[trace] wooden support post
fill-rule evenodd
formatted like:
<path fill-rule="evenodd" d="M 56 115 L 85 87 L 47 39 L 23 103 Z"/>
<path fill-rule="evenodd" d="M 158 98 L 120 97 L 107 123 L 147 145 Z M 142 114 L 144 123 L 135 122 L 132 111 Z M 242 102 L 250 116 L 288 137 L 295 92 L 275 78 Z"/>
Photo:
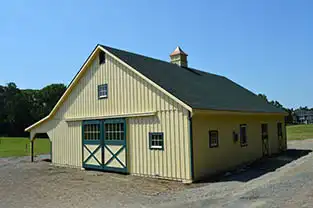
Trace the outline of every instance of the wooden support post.
<path fill-rule="evenodd" d="M 30 147 L 31 155 L 31 162 L 34 162 L 34 139 L 31 139 L 30 143 L 31 149 Z"/>

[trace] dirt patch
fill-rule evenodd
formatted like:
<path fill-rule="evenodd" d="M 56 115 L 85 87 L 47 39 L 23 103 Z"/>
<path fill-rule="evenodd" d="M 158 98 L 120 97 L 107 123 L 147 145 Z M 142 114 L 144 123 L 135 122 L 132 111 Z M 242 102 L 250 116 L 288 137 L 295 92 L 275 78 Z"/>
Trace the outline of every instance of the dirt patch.
<path fill-rule="evenodd" d="M 33 163 L 29 163 L 29 157 L 0 159 L 0 207 L 10 208 L 21 207 L 37 208 L 76 207 L 150 207 L 194 207 L 313 207 L 313 161 L 313 141 L 293 141 L 288 144 L 290 148 L 285 154 L 278 155 L 241 168 L 237 171 L 221 176 L 218 180 L 189 185 L 185 185 L 179 182 L 102 172 L 92 171 L 82 171 L 78 169 L 51 166 L 50 163 L 41 161 Z"/>
<path fill-rule="evenodd" d="M 47 162 L 41 161 L 30 164 L 28 156 L 23 158 L 10 158 L 5 160 L 5 165 L 0 166 L 0 197 L 1 199 L 0 206 L 8 208 L 15 207 L 89 207 L 91 203 L 95 207 L 101 207 L 102 203 L 113 206 L 117 204 L 121 206 L 142 203 L 149 203 L 152 197 L 178 192 L 191 187 L 178 182 L 148 178 L 120 174 L 92 171 L 84 171 L 77 169 L 54 166 Z"/>

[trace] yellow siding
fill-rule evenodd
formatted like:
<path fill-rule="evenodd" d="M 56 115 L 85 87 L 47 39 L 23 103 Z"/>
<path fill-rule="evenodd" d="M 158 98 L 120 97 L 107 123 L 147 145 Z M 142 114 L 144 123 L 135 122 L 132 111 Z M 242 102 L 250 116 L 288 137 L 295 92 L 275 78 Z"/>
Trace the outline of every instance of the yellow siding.
<path fill-rule="evenodd" d="M 53 163 L 60 165 L 77 166 L 82 167 L 82 144 L 81 121 L 68 122 L 64 119 L 72 118 L 91 117 L 130 114 L 149 112 L 156 112 L 156 116 L 146 117 L 139 117 L 127 118 L 127 131 L 128 153 L 127 157 L 128 169 L 131 174 L 141 175 L 158 176 L 165 178 L 180 180 L 190 180 L 190 156 L 188 116 L 188 111 L 175 101 L 113 58 L 106 54 L 106 63 L 99 66 L 97 57 L 93 60 L 88 69 L 62 105 L 54 117 L 57 122 L 56 124 L 49 124 L 55 127 L 49 135 L 52 141 L 53 147 Z M 164 132 L 165 146 L 164 151 L 149 150 L 148 141 L 148 133 L 151 131 L 159 131 Z M 98 100 L 97 89 L 97 85 L 108 83 L 108 98 Z M 30 130 L 34 132 L 44 124 Z M 49 123 L 54 120 L 45 122 Z"/>
<path fill-rule="evenodd" d="M 277 153 L 278 149 L 277 122 L 282 122 L 284 127 L 284 116 L 256 115 L 215 115 L 195 114 L 192 119 L 193 125 L 193 138 L 195 179 L 199 179 L 207 176 L 233 167 L 242 163 L 252 161 L 261 157 L 262 157 L 261 123 L 268 123 L 269 139 L 269 143 L 270 154 Z M 239 128 L 240 124 L 247 124 L 247 134 L 248 146 L 244 147 L 240 147 L 240 137 L 237 143 L 233 143 L 233 137 L 232 132 L 234 131 L 239 134 Z M 209 130 L 218 130 L 219 138 L 219 148 L 209 148 L 209 138 L 208 134 Z M 285 131 L 283 128 L 284 138 L 286 138 Z"/>
<path fill-rule="evenodd" d="M 177 109 L 178 104 L 148 83 L 129 69 L 110 56 L 106 55 L 106 63 L 99 66 L 97 58 L 91 62 L 90 67 L 79 81 L 78 85 L 73 90 L 67 99 L 60 108 L 56 116 L 58 118 L 86 117 L 90 117 L 115 115 L 128 113 L 149 112 L 157 110 L 170 110 Z M 108 83 L 108 99 L 102 99 L 98 100 L 97 89 L 97 85 Z"/>
<path fill-rule="evenodd" d="M 132 118 L 128 119 L 128 137 L 129 138 L 128 144 L 130 152 L 129 153 L 130 158 L 129 163 L 130 172 L 136 175 L 146 175 L 177 180 L 191 180 L 190 159 L 189 133 L 188 118 L 188 111 L 181 109 L 174 111 L 163 111 L 158 113 L 156 117 L 136 118 Z M 164 132 L 164 151 L 156 150 L 149 150 L 149 132 Z"/>
<path fill-rule="evenodd" d="M 82 137 L 81 122 L 69 122 L 61 121 L 52 132 L 50 137 L 52 142 L 52 163 L 59 165 L 63 165 L 77 167 L 82 167 Z"/>

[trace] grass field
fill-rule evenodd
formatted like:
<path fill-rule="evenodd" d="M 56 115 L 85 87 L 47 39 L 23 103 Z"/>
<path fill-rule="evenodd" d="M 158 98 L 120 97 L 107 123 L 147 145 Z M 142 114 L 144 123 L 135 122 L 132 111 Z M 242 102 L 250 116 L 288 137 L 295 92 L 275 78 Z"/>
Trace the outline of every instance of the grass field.
<path fill-rule="evenodd" d="M 30 146 L 29 139 L 27 138 L 14 138 L 0 137 L 0 157 L 20 156 L 24 156 L 29 155 L 30 150 Z M 313 124 L 309 124 L 311 125 L 297 125 L 287 126 L 287 134 L 288 140 L 296 140 L 313 139 Z M 35 146 L 35 155 L 40 154 L 48 154 L 50 151 L 50 143 L 49 139 L 36 139 L 34 144 Z"/>
<path fill-rule="evenodd" d="M 313 139 L 313 124 L 309 124 L 307 125 L 297 125 L 287 126 L 287 136 L 288 140 L 298 140 L 309 139 Z"/>
<path fill-rule="evenodd" d="M 17 138 L 9 137 L 11 138 L 4 137 L 0 137 L 0 157 L 20 156 L 24 156 L 29 155 L 30 151 L 30 143 L 28 138 Z M 49 139 L 36 139 L 34 143 L 35 149 L 34 147 L 35 152 L 34 150 L 35 155 L 40 154 L 45 154 L 50 153 L 50 143 Z"/>

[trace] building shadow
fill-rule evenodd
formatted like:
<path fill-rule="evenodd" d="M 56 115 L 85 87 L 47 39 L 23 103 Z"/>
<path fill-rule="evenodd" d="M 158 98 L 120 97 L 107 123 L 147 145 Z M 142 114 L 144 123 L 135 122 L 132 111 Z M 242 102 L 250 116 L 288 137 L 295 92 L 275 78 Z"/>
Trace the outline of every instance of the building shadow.
<path fill-rule="evenodd" d="M 43 159 L 40 161 L 51 163 L 52 162 L 50 158 L 45 158 L 47 159 Z"/>
<path fill-rule="evenodd" d="M 251 180 L 259 177 L 275 170 L 284 166 L 309 154 L 313 150 L 293 149 L 288 149 L 288 150 L 279 154 L 273 155 L 270 157 L 260 159 L 250 164 L 246 165 L 239 166 L 231 171 L 226 171 L 213 176 L 211 176 L 198 182 L 198 183 L 215 182 L 236 181 L 243 182 L 247 182 Z"/>

